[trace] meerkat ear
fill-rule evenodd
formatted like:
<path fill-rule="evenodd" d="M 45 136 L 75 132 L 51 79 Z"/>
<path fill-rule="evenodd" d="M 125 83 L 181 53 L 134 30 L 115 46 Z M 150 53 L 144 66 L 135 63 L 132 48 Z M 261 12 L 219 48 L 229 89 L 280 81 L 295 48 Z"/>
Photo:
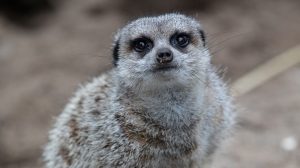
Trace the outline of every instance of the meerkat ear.
<path fill-rule="evenodd" d="M 200 36 L 203 43 L 204 48 L 206 45 L 206 36 L 203 30 L 199 30 Z"/>
<path fill-rule="evenodd" d="M 116 40 L 113 46 L 113 62 L 114 66 L 117 66 L 119 58 L 119 47 L 120 43 L 119 45 L 119 40 L 120 39 Z"/>

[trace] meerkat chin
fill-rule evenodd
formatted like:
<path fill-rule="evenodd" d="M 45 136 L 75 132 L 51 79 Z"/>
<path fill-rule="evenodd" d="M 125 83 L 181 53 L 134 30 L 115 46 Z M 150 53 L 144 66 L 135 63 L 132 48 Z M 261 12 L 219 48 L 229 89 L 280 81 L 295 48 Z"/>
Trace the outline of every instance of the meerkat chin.
<path fill-rule="evenodd" d="M 199 22 L 192 18 L 179 14 L 168 14 L 160 16 L 140 18 L 130 23 L 120 30 L 115 37 L 113 49 L 113 69 L 101 75 L 80 89 L 76 93 L 57 120 L 49 135 L 49 141 L 44 150 L 44 160 L 47 168 L 110 168 L 114 167 L 131 168 L 197 168 L 207 166 L 216 150 L 229 135 L 234 124 L 234 109 L 225 84 L 220 80 L 211 64 L 211 60 L 206 43 L 204 32 Z"/>

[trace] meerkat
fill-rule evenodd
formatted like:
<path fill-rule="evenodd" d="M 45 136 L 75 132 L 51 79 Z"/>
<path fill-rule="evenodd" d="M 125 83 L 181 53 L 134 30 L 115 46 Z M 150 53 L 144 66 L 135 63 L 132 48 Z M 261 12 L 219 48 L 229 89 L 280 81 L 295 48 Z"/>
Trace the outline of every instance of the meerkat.
<path fill-rule="evenodd" d="M 199 22 L 192 18 L 181 14 L 166 14 L 161 16 L 140 18 L 130 23 L 120 30 L 115 37 L 113 48 L 113 59 L 114 67 L 109 71 L 99 76 L 78 90 L 58 118 L 54 127 L 50 132 L 49 141 L 44 150 L 44 160 L 47 168 L 110 168 L 114 167 L 129 168 L 201 168 L 205 166 L 220 145 L 229 135 L 234 124 L 234 108 L 226 86 L 218 76 L 211 62 L 211 58 L 206 43 L 206 39 L 202 28 Z"/>

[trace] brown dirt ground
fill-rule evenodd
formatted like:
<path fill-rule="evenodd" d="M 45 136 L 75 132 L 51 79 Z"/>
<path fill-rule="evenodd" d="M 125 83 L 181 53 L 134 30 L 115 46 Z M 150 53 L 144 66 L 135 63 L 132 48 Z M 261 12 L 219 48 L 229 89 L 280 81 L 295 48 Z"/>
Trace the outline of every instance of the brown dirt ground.
<path fill-rule="evenodd" d="M 180 11 L 194 16 L 201 21 L 208 35 L 209 45 L 214 56 L 214 63 L 228 68 L 225 78 L 233 81 L 258 65 L 276 55 L 300 43 L 300 1 L 296 0 L 275 1 L 269 0 L 231 0 L 222 2 L 214 0 L 208 1 L 175 1 L 171 5 L 167 2 L 155 0 L 137 1 L 121 0 L 117 2 L 111 2 L 107 0 L 71 0 L 66 0 L 61 2 L 55 12 L 37 18 L 40 26 L 33 29 L 16 26 L 0 16 L 0 168 L 30 168 L 41 167 L 41 150 L 47 139 L 47 132 L 53 123 L 53 117 L 59 114 L 77 86 L 111 67 L 111 56 L 110 51 L 113 34 L 130 19 L 149 14 L 156 14 L 173 11 Z M 300 66 L 289 70 L 249 93 L 237 98 L 239 117 L 237 132 L 233 140 L 217 158 L 215 167 L 232 168 L 295 168 L 300 167 L 300 148 L 290 152 L 286 152 L 280 148 L 280 143 L 283 138 L 292 135 L 300 140 L 300 105 Z"/>

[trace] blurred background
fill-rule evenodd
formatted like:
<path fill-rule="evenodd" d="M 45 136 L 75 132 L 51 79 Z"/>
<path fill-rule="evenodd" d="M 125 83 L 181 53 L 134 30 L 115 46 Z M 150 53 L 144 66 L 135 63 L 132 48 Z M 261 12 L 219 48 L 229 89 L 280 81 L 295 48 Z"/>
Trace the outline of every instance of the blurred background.
<path fill-rule="evenodd" d="M 111 62 L 111 46 L 114 33 L 122 26 L 131 20 L 146 15 L 156 15 L 168 12 L 179 12 L 193 16 L 201 22 L 206 32 L 214 63 L 221 68 L 226 68 L 227 72 L 223 74 L 229 85 L 252 70 L 289 49 L 300 44 L 300 0 L 229 0 L 225 1 L 209 0 L 176 0 L 170 1 L 148 0 L 141 1 L 135 0 L 122 0 L 116 1 L 100 0 L 0 0 L 0 168 L 35 168 L 42 167 L 41 155 L 43 147 L 47 141 L 47 134 L 54 121 L 54 117 L 60 113 L 78 86 L 112 67 Z M 236 97 L 239 118 L 235 136 L 230 144 L 216 157 L 215 168 L 300 168 L 300 65 L 298 64 L 257 87 L 249 92 Z"/>

